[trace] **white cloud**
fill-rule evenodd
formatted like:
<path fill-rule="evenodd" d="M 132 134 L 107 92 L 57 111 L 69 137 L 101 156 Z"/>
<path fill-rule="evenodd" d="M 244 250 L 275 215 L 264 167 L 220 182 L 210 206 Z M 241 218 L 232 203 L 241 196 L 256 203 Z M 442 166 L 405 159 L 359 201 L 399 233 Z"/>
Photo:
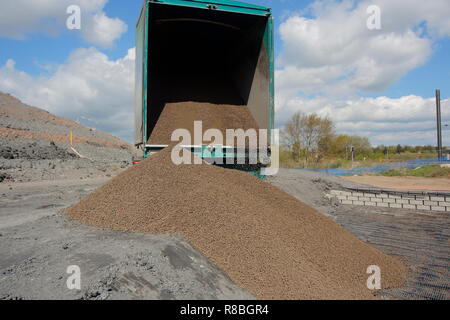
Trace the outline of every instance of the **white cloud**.
<path fill-rule="evenodd" d="M 418 0 L 376 0 L 372 3 L 379 5 L 382 11 L 384 27 L 394 32 L 400 32 L 411 28 L 411 24 L 416 26 L 424 22 L 426 23 L 426 28 L 431 37 L 435 38 L 438 37 L 450 36 L 450 21 L 448 18 L 450 14 L 450 2 L 447 0 L 422 1 Z"/>
<path fill-rule="evenodd" d="M 368 2 L 362 2 L 352 11 L 352 1 L 345 1 L 341 3 L 332 3 L 326 6 L 318 6 L 313 10 L 317 17 L 308 19 L 300 16 L 292 16 L 280 25 L 280 34 L 283 41 L 283 51 L 279 57 L 278 64 L 282 67 L 278 76 L 282 89 L 301 88 L 303 84 L 307 84 L 305 89 L 301 89 L 307 93 L 324 92 L 328 94 L 347 94 L 353 92 L 381 92 L 397 81 L 409 71 L 423 64 L 431 54 L 432 41 L 419 35 L 412 30 L 414 23 L 408 28 L 396 31 L 394 27 L 388 28 L 386 23 L 381 30 L 369 30 L 366 26 Z M 388 21 L 388 15 L 383 15 L 386 10 L 382 10 L 382 21 Z M 316 83 L 308 85 L 312 74 Z"/>
<path fill-rule="evenodd" d="M 391 99 L 384 97 L 373 99 L 357 98 L 360 93 L 381 93 L 397 82 L 410 71 L 424 64 L 432 55 L 434 43 L 441 38 L 450 36 L 450 0 L 437 0 L 430 2 L 419 0 L 369 0 L 357 1 L 347 0 L 341 1 L 325 0 L 315 2 L 308 8 L 308 17 L 298 14 L 294 14 L 286 19 L 280 26 L 279 32 L 284 45 L 277 61 L 276 81 L 277 91 L 276 104 L 278 125 L 283 125 L 294 111 L 327 113 L 336 121 L 339 131 L 357 134 L 368 134 L 374 143 L 383 143 L 383 139 L 390 137 L 389 132 L 397 132 L 401 130 L 408 136 L 412 129 L 431 125 L 426 123 L 418 127 L 422 121 L 428 121 L 433 113 L 433 108 L 429 109 L 432 100 L 414 96 Z M 378 5 L 381 10 L 381 30 L 369 30 L 366 24 L 368 16 L 366 10 L 369 5 Z M 407 121 L 415 124 L 410 127 L 402 124 Z M 376 128 L 380 128 L 385 134 L 377 133 Z M 414 143 L 411 133 L 409 143 Z M 391 136 L 399 138 L 398 134 Z"/>
<path fill-rule="evenodd" d="M 281 117 L 277 118 L 278 125 L 283 124 L 294 111 L 301 110 L 307 113 L 316 113 L 322 116 L 327 116 L 335 121 L 337 131 L 345 134 L 367 136 L 375 144 L 434 144 L 436 139 L 436 115 L 435 98 L 426 98 L 412 95 L 395 99 L 382 96 L 375 98 L 358 98 L 351 100 L 337 100 L 323 97 L 314 99 L 302 98 L 293 98 L 286 102 L 284 106 L 280 107 L 277 112 Z M 442 104 L 442 110 L 443 124 L 450 124 L 450 99 L 443 99 Z M 444 136 L 444 142 L 450 145 L 450 137 Z"/>
<path fill-rule="evenodd" d="M 67 64 L 59 65 L 54 73 L 49 76 L 32 76 L 15 68 L 14 60 L 8 60 L 4 66 L 0 68 L 0 90 L 15 95 L 26 103 L 43 108 L 55 114 L 73 119 L 96 119 L 95 128 L 101 130 L 110 132 L 131 142 L 133 133 L 134 77 L 135 49 L 130 49 L 125 57 L 117 60 L 111 60 L 104 54 L 94 48 L 88 49 L 79 49 L 73 52 L 68 60 Z"/>
<path fill-rule="evenodd" d="M 103 9 L 108 0 L 41 0 L 37 1 L 21 0 L 2 0 L 0 14 L 0 37 L 4 37 L 23 40 L 30 34 L 37 33 L 42 33 L 51 36 L 55 36 L 67 31 L 66 26 L 66 21 L 69 16 L 66 12 L 67 7 L 71 5 L 78 5 L 81 9 L 81 14 L 82 22 L 80 31 L 69 31 L 79 33 L 81 37 L 91 44 L 97 45 L 103 48 L 109 48 L 113 46 L 115 40 L 119 39 L 122 34 L 127 31 L 127 25 L 121 20 L 117 18 L 110 18 L 104 13 Z"/>
<path fill-rule="evenodd" d="M 332 117 L 341 133 L 356 134 L 368 136 L 374 144 L 414 143 L 419 144 L 434 143 L 434 133 L 435 120 L 434 98 L 425 98 L 412 95 L 394 99 L 388 97 L 368 98 L 357 97 L 360 92 L 381 92 L 396 82 L 402 77 L 428 60 L 436 40 L 450 35 L 450 0 L 433 0 L 433 4 L 420 0 L 405 0 L 339 1 L 326 0 L 315 2 L 311 7 L 313 15 L 308 18 L 297 14 L 289 17 L 279 26 L 283 47 L 278 59 L 276 102 L 277 125 L 281 127 L 294 111 L 313 112 Z M 47 76 L 32 76 L 17 69 L 13 60 L 8 60 L 0 70 L 0 90 L 12 93 L 30 104 L 45 108 L 51 112 L 74 119 L 96 119 L 95 128 L 107 131 L 131 141 L 133 125 L 134 48 L 123 59 L 111 60 L 97 49 L 76 49 L 65 64 L 52 68 L 53 72 Z M 89 42 L 108 47 L 123 33 L 124 26 L 120 20 L 107 17 L 102 10 L 107 0 L 47 0 L 43 1 L 11 0 L 2 0 L 0 15 L 0 36 L 23 38 L 35 30 L 57 34 L 67 18 L 65 10 L 69 4 L 79 4 L 83 10 L 83 25 L 88 26 L 79 33 Z M 382 30 L 371 31 L 366 28 L 366 9 L 369 4 L 376 4 L 381 7 L 382 19 Z M 444 120 L 450 120 L 450 100 L 443 100 Z"/>
<path fill-rule="evenodd" d="M 108 17 L 102 12 L 93 15 L 91 20 L 88 20 L 88 24 L 82 28 L 82 33 L 84 37 L 88 42 L 96 44 L 102 47 L 111 47 L 115 40 L 119 38 L 127 29 L 126 24 L 117 18 L 112 19 Z"/>

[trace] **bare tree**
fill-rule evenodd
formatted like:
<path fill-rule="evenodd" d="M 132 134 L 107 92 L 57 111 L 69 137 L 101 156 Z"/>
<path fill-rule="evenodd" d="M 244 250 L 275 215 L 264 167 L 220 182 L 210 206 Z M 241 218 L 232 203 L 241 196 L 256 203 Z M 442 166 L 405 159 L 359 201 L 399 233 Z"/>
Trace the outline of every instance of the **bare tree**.
<path fill-rule="evenodd" d="M 292 156 L 295 161 L 299 161 L 301 154 L 302 143 L 301 140 L 301 132 L 302 120 L 303 116 L 300 112 L 296 112 L 291 118 L 284 127 L 281 132 L 281 137 L 284 143 L 289 149 L 292 154 Z"/>
<path fill-rule="evenodd" d="M 334 126 L 331 120 L 327 118 L 322 118 L 316 114 L 306 115 L 300 112 L 296 112 L 285 126 L 282 131 L 283 140 L 293 154 L 294 160 L 298 161 L 298 160 L 302 154 L 307 164 L 314 157 L 318 160 L 326 154 L 332 145 L 334 136 Z"/>

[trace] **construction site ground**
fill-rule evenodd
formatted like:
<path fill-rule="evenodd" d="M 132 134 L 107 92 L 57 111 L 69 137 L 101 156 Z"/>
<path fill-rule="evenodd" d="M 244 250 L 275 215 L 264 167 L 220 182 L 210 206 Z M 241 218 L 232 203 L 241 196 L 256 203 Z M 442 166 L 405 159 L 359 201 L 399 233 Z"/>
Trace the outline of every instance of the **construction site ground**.
<path fill-rule="evenodd" d="M 0 299 L 253 299 L 253 297 L 232 283 L 228 277 L 185 241 L 173 235 L 149 235 L 117 232 L 90 227 L 70 221 L 61 213 L 61 209 L 71 205 L 94 190 L 106 181 L 105 177 L 81 180 L 68 180 L 22 183 L 0 184 L 0 263 Z M 81 290 L 69 290 L 66 283 L 69 276 L 66 272 L 70 265 L 79 265 L 81 272 Z"/>
<path fill-rule="evenodd" d="M 64 180 L 0 184 L 0 297 L 5 299 L 249 299 L 253 297 L 235 285 L 227 276 L 184 240 L 172 235 L 149 235 L 116 232 L 83 225 L 70 221 L 62 214 L 62 210 L 90 193 L 110 178 L 98 177 L 81 180 Z M 448 269 L 450 252 L 449 233 L 449 216 L 445 213 L 411 211 L 350 206 L 341 205 L 325 197 L 326 192 L 331 189 L 357 185 L 337 177 L 295 170 L 281 170 L 280 174 L 267 180 L 333 219 L 361 239 L 388 254 L 402 258 L 411 270 L 405 287 L 379 292 L 380 297 L 391 299 L 450 299 L 450 291 Z M 83 271 L 82 290 L 68 290 L 66 284 L 68 276 L 66 268 L 70 265 L 79 265 Z"/>
<path fill-rule="evenodd" d="M 254 299 L 252 295 L 236 285 L 227 275 L 184 239 L 175 234 L 146 234 L 113 231 L 85 225 L 68 219 L 64 214 L 65 210 L 131 166 L 135 151 L 134 147 L 124 141 L 103 132 L 88 128 L 67 119 L 55 116 L 39 108 L 27 106 L 12 96 L 0 93 L 0 299 Z M 362 240 L 387 254 L 401 258 L 410 269 L 407 284 L 400 288 L 378 292 L 378 296 L 388 299 L 450 299 L 449 273 L 450 241 L 450 219 L 448 213 L 411 211 L 395 209 L 348 206 L 339 204 L 337 200 L 326 197 L 330 190 L 363 187 L 376 180 L 354 181 L 318 173 L 296 170 L 281 170 L 278 175 L 266 180 L 332 219 Z M 67 267 L 79 265 L 81 273 L 81 290 L 69 290 Z M 69 140 L 69 132 L 73 133 L 73 145 Z"/>

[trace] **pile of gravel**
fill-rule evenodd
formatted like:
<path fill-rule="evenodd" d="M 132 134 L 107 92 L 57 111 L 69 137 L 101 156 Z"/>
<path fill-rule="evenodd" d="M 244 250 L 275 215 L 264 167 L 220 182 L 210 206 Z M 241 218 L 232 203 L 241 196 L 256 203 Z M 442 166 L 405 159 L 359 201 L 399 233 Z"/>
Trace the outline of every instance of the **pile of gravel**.
<path fill-rule="evenodd" d="M 220 130 L 225 140 L 227 129 L 245 129 L 243 130 L 254 129 L 258 131 L 259 127 L 247 106 L 233 105 L 224 105 L 207 103 L 191 102 L 181 102 L 177 103 L 170 103 L 166 104 L 151 134 L 148 142 L 151 144 L 171 144 L 171 134 L 177 129 L 187 129 L 192 135 L 194 132 L 194 121 L 202 121 L 202 134 L 207 130 L 212 128 Z"/>
<path fill-rule="evenodd" d="M 87 224 L 115 230 L 139 232 L 154 234 L 173 233 L 180 234 L 225 272 L 236 283 L 259 299 L 372 299 L 374 294 L 366 288 L 368 266 L 377 265 L 381 268 L 383 288 L 400 286 L 404 283 L 406 268 L 400 261 L 383 253 L 359 240 L 349 232 L 315 210 L 275 187 L 248 174 L 205 164 L 175 166 L 171 160 L 171 148 L 166 149 L 115 177 L 102 187 L 67 210 L 68 217 Z"/>

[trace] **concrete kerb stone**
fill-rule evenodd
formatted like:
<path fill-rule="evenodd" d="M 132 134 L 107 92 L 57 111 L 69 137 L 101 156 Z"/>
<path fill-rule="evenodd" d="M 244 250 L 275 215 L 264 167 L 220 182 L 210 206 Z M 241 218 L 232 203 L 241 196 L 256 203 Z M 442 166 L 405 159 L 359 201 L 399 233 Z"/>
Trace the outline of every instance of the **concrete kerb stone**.
<path fill-rule="evenodd" d="M 403 209 L 412 210 L 438 211 L 441 212 L 450 212 L 450 192 L 426 191 L 412 191 L 373 189 L 370 188 L 366 189 L 349 189 L 345 190 L 331 190 L 328 196 L 337 198 L 341 204 L 350 205 L 374 207 Z"/>
<path fill-rule="evenodd" d="M 377 207 L 381 207 L 388 208 L 389 206 L 389 204 L 387 203 L 382 202 L 378 202 L 377 205 Z"/>

